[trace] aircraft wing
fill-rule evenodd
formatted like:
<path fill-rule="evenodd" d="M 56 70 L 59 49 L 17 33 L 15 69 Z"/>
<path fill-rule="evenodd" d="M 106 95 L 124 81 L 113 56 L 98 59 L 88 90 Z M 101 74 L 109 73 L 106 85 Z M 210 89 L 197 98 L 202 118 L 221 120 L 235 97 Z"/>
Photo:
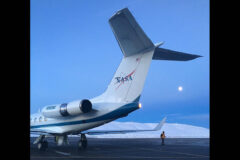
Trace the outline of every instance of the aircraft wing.
<path fill-rule="evenodd" d="M 110 134 L 122 134 L 135 132 L 139 132 L 152 131 L 157 131 L 161 129 L 164 124 L 166 120 L 166 116 L 155 128 L 148 130 L 91 130 L 82 132 L 82 133 L 90 135 L 95 135 Z"/>

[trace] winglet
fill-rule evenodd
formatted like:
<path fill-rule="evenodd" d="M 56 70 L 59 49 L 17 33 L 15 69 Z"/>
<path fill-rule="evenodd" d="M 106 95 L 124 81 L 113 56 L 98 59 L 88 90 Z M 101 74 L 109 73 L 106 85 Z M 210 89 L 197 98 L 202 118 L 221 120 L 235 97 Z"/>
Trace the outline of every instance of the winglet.
<path fill-rule="evenodd" d="M 166 117 L 162 118 L 164 119 L 152 130 L 156 131 L 160 130 L 164 124 L 166 120 Z"/>

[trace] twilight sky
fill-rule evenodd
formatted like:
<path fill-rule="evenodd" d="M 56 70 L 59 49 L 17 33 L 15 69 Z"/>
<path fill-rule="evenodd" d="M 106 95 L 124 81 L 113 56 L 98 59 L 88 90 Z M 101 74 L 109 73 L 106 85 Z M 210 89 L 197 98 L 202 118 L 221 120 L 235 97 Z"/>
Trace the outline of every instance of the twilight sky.
<path fill-rule="evenodd" d="M 205 56 L 195 60 L 186 62 L 166 61 L 152 61 L 141 97 L 142 108 L 132 113 L 127 117 L 117 120 L 118 121 L 129 121 L 154 123 L 158 122 L 166 115 L 168 123 L 182 123 L 209 128 L 209 0 L 203 0 L 130 0 L 31 0 L 31 41 L 30 39 L 31 51 L 31 113 L 36 112 L 45 105 L 56 104 L 84 98 L 92 98 L 102 93 L 110 82 L 123 56 L 115 38 L 108 23 L 108 19 L 118 10 L 127 6 L 139 24 L 151 40 L 155 43 L 163 41 L 166 42 L 160 47 Z M 177 90 L 182 85 L 182 91 Z"/>

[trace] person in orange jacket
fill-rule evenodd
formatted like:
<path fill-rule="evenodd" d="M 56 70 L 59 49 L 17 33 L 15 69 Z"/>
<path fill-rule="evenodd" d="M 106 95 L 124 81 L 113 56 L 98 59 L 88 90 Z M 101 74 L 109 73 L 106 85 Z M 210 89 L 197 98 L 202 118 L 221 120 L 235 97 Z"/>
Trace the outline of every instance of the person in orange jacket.
<path fill-rule="evenodd" d="M 165 145 L 164 140 L 166 138 L 164 130 L 161 134 L 161 136 L 160 136 L 162 141 L 162 145 Z"/>

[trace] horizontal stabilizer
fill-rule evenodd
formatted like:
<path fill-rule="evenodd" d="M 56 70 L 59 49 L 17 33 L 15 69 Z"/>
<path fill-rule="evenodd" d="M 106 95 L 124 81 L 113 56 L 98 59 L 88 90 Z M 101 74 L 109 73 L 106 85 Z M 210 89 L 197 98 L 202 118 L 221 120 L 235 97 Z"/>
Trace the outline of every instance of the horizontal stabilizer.
<path fill-rule="evenodd" d="M 185 61 L 192 60 L 199 57 L 203 57 L 199 55 L 190 54 L 176 51 L 175 51 L 167 49 L 161 48 L 155 48 L 154 55 L 153 53 L 153 58 L 151 59 L 156 60 L 164 60 L 181 61 Z"/>
<path fill-rule="evenodd" d="M 109 23 L 121 49 L 125 57 L 131 56 L 140 53 L 145 50 L 152 48 L 154 48 L 154 45 L 141 28 L 138 24 L 133 16 L 128 9 L 129 8 L 124 8 L 116 13 L 109 19 Z"/>

